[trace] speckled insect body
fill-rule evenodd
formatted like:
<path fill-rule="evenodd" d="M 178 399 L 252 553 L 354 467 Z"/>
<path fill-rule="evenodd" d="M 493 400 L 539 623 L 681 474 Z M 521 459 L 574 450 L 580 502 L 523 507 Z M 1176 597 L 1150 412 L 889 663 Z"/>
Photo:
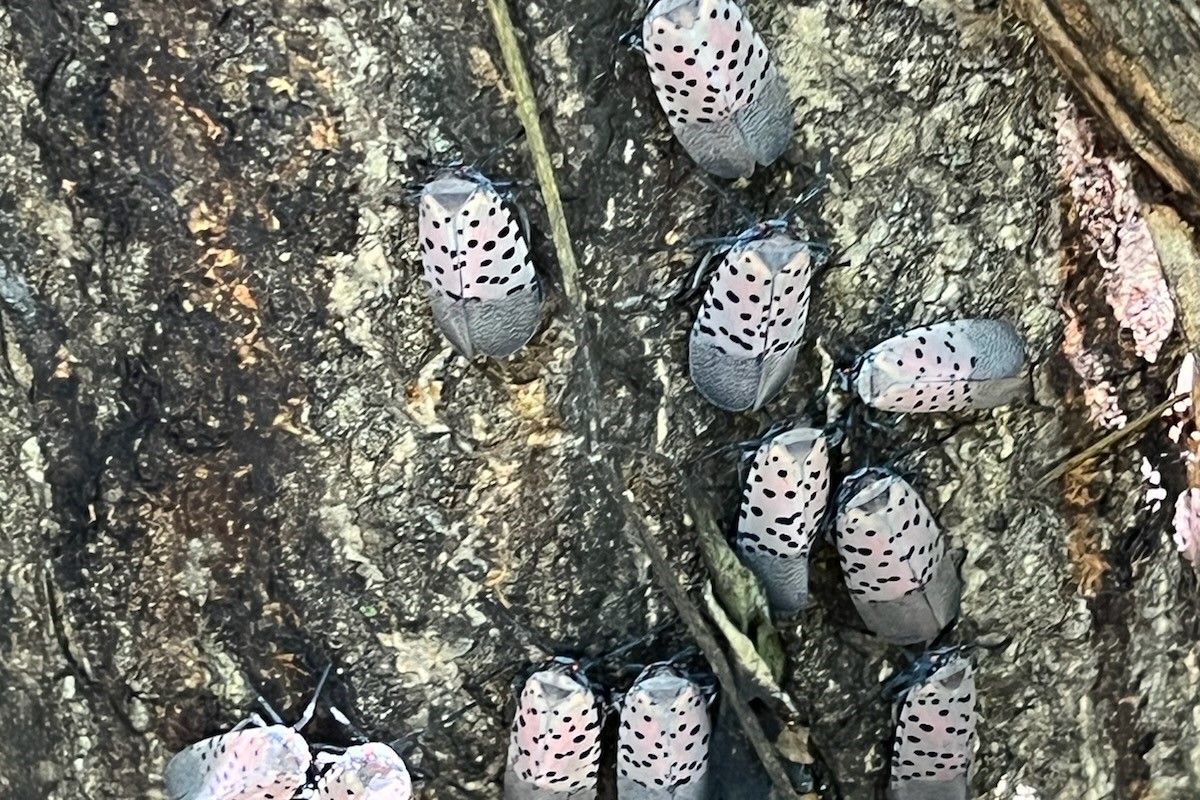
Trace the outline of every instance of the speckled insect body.
<path fill-rule="evenodd" d="M 322 752 L 317 754 L 315 761 L 317 773 L 314 789 L 315 800 L 410 800 L 413 796 L 412 781 L 404 761 L 396 751 L 384 743 L 370 742 L 350 747 L 339 753 Z"/>
<path fill-rule="evenodd" d="M 914 329 L 880 343 L 862 356 L 855 368 L 854 385 L 856 393 L 866 404 L 884 411 L 930 413 L 993 408 L 1018 400 L 1028 394 L 1028 381 L 1022 377 L 1026 363 L 1023 339 L 1010 324 L 1000 320 L 964 319 Z"/>
<path fill-rule="evenodd" d="M 596 796 L 596 781 L 599 765 L 602 710 L 578 663 L 568 659 L 556 659 L 554 663 L 529 677 L 522 688 L 511 732 L 504 784 L 504 800 L 593 800 Z"/>
<path fill-rule="evenodd" d="M 901 645 L 932 641 L 958 614 L 962 585 L 956 566 L 946 552 L 946 538 L 916 490 L 902 478 L 889 470 L 876 468 L 857 471 L 845 479 L 839 492 L 834 534 L 844 579 L 856 607 L 867 628 L 883 639 Z"/>
<path fill-rule="evenodd" d="M 935 668 L 931 675 L 907 692 L 899 710 L 892 755 L 889 788 L 890 800 L 966 800 L 969 796 L 969 772 L 976 740 L 976 694 L 973 667 L 968 658 L 953 651 L 935 655 Z"/>
<path fill-rule="evenodd" d="M 787 86 L 772 62 L 769 51 L 742 8 L 732 0 L 658 0 L 644 18 L 642 36 L 645 55 L 657 96 L 678 139 L 698 166 L 724 179 L 749 176 L 757 164 L 770 165 L 788 148 L 792 135 L 792 111 Z"/>
<path fill-rule="evenodd" d="M 541 323 L 542 291 L 530 257 L 527 238 L 514 205 L 499 192 L 493 183 L 476 171 L 464 168 L 444 172 L 422 189 L 419 205 L 419 237 L 424 272 L 430 288 L 434 316 L 443 333 L 459 352 L 468 357 L 480 355 L 502 358 L 516 352 L 532 338 Z"/>
<path fill-rule="evenodd" d="M 307 743 L 296 730 L 281 724 L 267 725 L 256 720 L 248 726 L 199 741 L 179 752 L 169 761 L 164 772 L 164 782 L 167 796 L 173 800 L 262 800 L 267 797 L 290 798 L 306 783 L 311 757 Z"/>
<path fill-rule="evenodd" d="M 645 668 L 621 701 L 617 762 L 617 793 L 619 800 L 703 800 L 709 797 L 709 745 L 712 733 L 712 722 L 709 710 L 712 692 L 684 675 L 670 663 L 657 663 Z"/>
<path fill-rule="evenodd" d="M 762 443 L 754 454 L 744 484 L 735 541 L 735 547 L 741 559 L 760 579 L 773 609 L 784 614 L 795 614 L 807 604 L 809 556 L 826 512 L 830 490 L 830 468 L 828 444 L 821 430 L 797 426 L 779 433 Z"/>
<path fill-rule="evenodd" d="M 792 236 L 784 226 L 769 223 L 755 227 L 739 236 L 720 262 L 705 293 L 689 339 L 689 370 L 694 384 L 702 396 L 716 407 L 731 411 L 757 410 L 781 390 L 794 366 L 807 321 L 812 273 L 819 260 L 815 247 Z"/>

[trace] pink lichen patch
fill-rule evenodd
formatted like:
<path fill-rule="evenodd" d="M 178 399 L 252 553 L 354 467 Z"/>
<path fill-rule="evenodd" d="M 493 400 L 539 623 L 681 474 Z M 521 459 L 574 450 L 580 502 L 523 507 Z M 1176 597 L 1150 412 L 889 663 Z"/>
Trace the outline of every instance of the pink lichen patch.
<path fill-rule="evenodd" d="M 1120 429 L 1127 423 L 1127 416 L 1121 409 L 1115 392 L 1110 382 L 1105 378 L 1103 365 L 1099 356 L 1086 348 L 1079 316 L 1070 306 L 1064 303 L 1063 311 L 1067 319 L 1065 326 L 1062 350 L 1069 364 L 1082 380 L 1084 400 L 1091 423 L 1107 429 Z"/>
<path fill-rule="evenodd" d="M 1063 177 L 1071 191 L 1072 211 L 1078 222 L 1086 247 L 1095 253 L 1105 272 L 1107 301 L 1119 326 L 1131 332 L 1136 354 L 1153 364 L 1174 326 L 1175 310 L 1139 200 L 1130 180 L 1131 174 L 1128 162 L 1094 154 L 1095 140 L 1089 121 L 1081 117 L 1073 102 L 1064 97 L 1059 102 L 1056 114 L 1058 153 Z"/>

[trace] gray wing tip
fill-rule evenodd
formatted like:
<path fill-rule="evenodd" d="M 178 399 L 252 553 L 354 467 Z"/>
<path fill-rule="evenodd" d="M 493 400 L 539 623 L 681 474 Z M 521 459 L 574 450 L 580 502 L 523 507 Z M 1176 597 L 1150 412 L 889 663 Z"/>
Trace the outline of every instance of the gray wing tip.
<path fill-rule="evenodd" d="M 695 163 L 707 172 L 724 179 L 735 179 L 749 177 L 755 169 L 756 159 L 747 147 L 743 135 L 731 120 L 701 123 L 695 122 L 682 125 L 673 124 L 672 128 L 678 140 Z"/>
<path fill-rule="evenodd" d="M 996 408 L 1016 403 L 1028 402 L 1033 396 L 1032 381 L 1024 376 L 989 380 L 976 388 L 974 396 L 977 408 Z"/>
<path fill-rule="evenodd" d="M 939 781 L 918 779 L 903 781 L 892 778 L 889 788 L 889 800 L 968 800 L 970 795 L 967 777 L 965 773 L 946 780 Z"/>
<path fill-rule="evenodd" d="M 768 166 L 780 158 L 791 144 L 794 133 L 792 106 L 787 84 L 780 73 L 773 67 L 754 101 L 739 112 L 739 128 L 745 138 L 747 147 L 753 154 L 758 164 Z"/>
<path fill-rule="evenodd" d="M 503 358 L 513 355 L 529 343 L 541 327 L 542 300 L 540 291 L 536 284 L 527 291 L 505 298 L 487 301 L 472 300 L 455 302 L 435 292 L 433 296 L 434 316 L 442 332 L 460 354 L 469 359 L 479 355 L 495 358 Z"/>
<path fill-rule="evenodd" d="M 166 793 L 170 800 L 190 800 L 200 787 L 200 760 L 194 748 L 189 747 L 177 753 L 168 761 L 163 773 L 163 782 Z"/>
<path fill-rule="evenodd" d="M 722 352 L 716 346 L 693 333 L 689 343 L 689 373 L 693 383 L 700 395 L 711 404 L 726 411 L 736 412 L 756 409 L 762 375 L 761 366 L 756 359 L 739 359 Z"/>
<path fill-rule="evenodd" d="M 709 158 L 702 154 L 688 152 L 697 165 L 707 172 L 722 179 L 735 180 L 750 177 L 755 170 L 752 164 L 748 169 L 740 167 L 736 164 L 723 158 Z"/>
<path fill-rule="evenodd" d="M 542 788 L 521 780 L 513 773 L 511 767 L 505 772 L 503 792 L 503 800 L 595 800 L 597 793 L 595 788 L 583 788 L 573 792 L 565 792 Z"/>
<path fill-rule="evenodd" d="M 769 355 L 763 360 L 760 375 L 759 386 L 754 405 L 755 410 L 760 408 L 775 397 L 783 388 L 792 374 L 799 349 L 799 344 L 781 355 Z"/>
<path fill-rule="evenodd" d="M 858 595 L 853 595 L 853 602 L 867 628 L 884 640 L 902 646 L 925 643 L 933 640 L 958 616 L 961 599 L 962 581 L 952 559 L 943 557 L 927 583 L 919 589 L 903 597 L 891 601 L 871 602 Z"/>
<path fill-rule="evenodd" d="M 808 555 L 785 559 L 763 553 L 738 553 L 742 561 L 756 576 L 766 595 L 771 609 L 781 616 L 790 617 L 800 613 L 807 607 L 809 600 L 809 584 Z"/>
<path fill-rule="evenodd" d="M 430 297 L 434 320 L 442 333 L 458 353 L 469 359 L 473 358 L 475 354 L 470 338 L 463 304 L 452 300 L 444 294 L 435 290 L 431 290 Z"/>

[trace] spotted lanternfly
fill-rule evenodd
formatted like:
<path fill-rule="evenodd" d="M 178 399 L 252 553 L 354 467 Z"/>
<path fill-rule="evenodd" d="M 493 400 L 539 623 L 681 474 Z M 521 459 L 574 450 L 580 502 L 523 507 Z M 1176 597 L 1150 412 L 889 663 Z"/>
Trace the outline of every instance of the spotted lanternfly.
<path fill-rule="evenodd" d="M 403 760 L 394 749 L 380 742 L 369 742 L 350 747 L 339 753 L 318 752 L 315 762 L 318 777 L 314 786 L 316 800 L 411 800 L 413 794 L 411 778 Z"/>
<path fill-rule="evenodd" d="M 818 260 L 810 244 L 796 239 L 782 225 L 762 224 L 740 235 L 721 261 L 704 296 L 688 342 L 690 374 L 699 392 L 712 404 L 729 411 L 759 409 L 780 390 L 793 369 L 807 320 L 812 272 Z"/>
<path fill-rule="evenodd" d="M 855 472 L 846 478 L 839 492 L 834 534 L 844 578 L 854 603 L 867 628 L 885 640 L 904 645 L 933 640 L 958 614 L 962 583 L 952 559 L 946 553 L 945 536 L 917 492 L 903 478 L 886 469 L 873 468 Z"/>
<path fill-rule="evenodd" d="M 505 800 L 594 800 L 599 763 L 602 710 L 577 661 L 561 658 L 527 679 L 521 692 L 511 732 L 504 786 Z"/>
<path fill-rule="evenodd" d="M 643 23 L 643 46 L 657 96 L 679 141 L 700 167 L 722 178 L 750 176 L 757 164 L 770 165 L 788 148 L 792 134 L 792 111 L 787 86 L 773 64 L 766 46 L 739 5 L 732 0 L 659 0 L 649 11 Z"/>
<path fill-rule="evenodd" d="M 618 746 L 618 770 L 617 795 L 622 800 L 702 800 L 709 796 L 708 756 L 712 725 L 709 709 L 713 693 L 685 676 L 670 663 L 662 662 L 645 668 L 622 700 Z"/>
<path fill-rule="evenodd" d="M 1010 324 L 1001 320 L 963 319 L 914 329 L 880 343 L 861 357 L 855 368 L 854 389 L 867 405 L 886 411 L 907 412 L 947 412 L 998 407 L 1021 398 L 1028 393 L 1027 381 L 1021 377 L 1026 363 L 1023 339 Z"/>
<path fill-rule="evenodd" d="M 973 668 L 968 659 L 954 651 L 935 655 L 935 669 L 927 679 L 910 689 L 904 699 L 899 712 L 891 763 L 890 800 L 966 800 L 969 796 L 968 775 L 976 739 L 976 696 Z"/>
<path fill-rule="evenodd" d="M 493 183 L 475 170 L 464 168 L 444 172 L 422 190 L 419 207 L 419 231 L 425 276 L 429 284 L 434 315 L 442 331 L 458 351 L 468 357 L 483 355 L 500 358 L 513 354 L 530 340 L 540 325 L 542 292 L 530 258 L 528 243 L 515 205 L 499 192 Z"/>
<path fill-rule="evenodd" d="M 784 614 L 795 614 L 806 605 L 808 597 L 808 559 L 827 507 L 830 488 L 829 448 L 821 430 L 798 427 L 777 434 L 762 443 L 753 456 L 743 489 L 735 546 L 742 560 L 760 578 L 773 609 Z"/>
<path fill-rule="evenodd" d="M 195 743 L 176 754 L 167 765 L 163 776 L 167 795 L 172 800 L 260 800 L 265 797 L 289 798 L 306 783 L 311 757 L 309 749 L 303 737 L 294 729 L 281 724 L 268 725 L 254 717 L 242 727 Z"/>
<path fill-rule="evenodd" d="M 263 800 L 267 798 L 290 798 L 307 783 L 312 757 L 307 744 L 299 732 L 312 718 L 320 692 L 330 671 L 327 666 L 299 721 L 292 727 L 285 726 L 265 700 L 259 699 L 274 720 L 270 725 L 255 713 L 228 732 L 196 742 L 173 756 L 166 766 L 163 777 L 167 796 L 173 800 Z"/>

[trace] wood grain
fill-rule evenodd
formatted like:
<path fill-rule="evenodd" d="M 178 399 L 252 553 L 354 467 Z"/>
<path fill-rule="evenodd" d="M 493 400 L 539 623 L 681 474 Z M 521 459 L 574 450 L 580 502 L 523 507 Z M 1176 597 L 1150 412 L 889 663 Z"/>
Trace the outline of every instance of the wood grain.
<path fill-rule="evenodd" d="M 1192 1 L 1130 3 L 1117 0 L 1013 0 L 1012 9 L 1032 28 L 1072 83 L 1100 115 L 1104 116 L 1172 190 L 1188 196 L 1189 206 L 1200 200 L 1200 75 L 1196 70 L 1200 48 L 1200 5 Z"/>

